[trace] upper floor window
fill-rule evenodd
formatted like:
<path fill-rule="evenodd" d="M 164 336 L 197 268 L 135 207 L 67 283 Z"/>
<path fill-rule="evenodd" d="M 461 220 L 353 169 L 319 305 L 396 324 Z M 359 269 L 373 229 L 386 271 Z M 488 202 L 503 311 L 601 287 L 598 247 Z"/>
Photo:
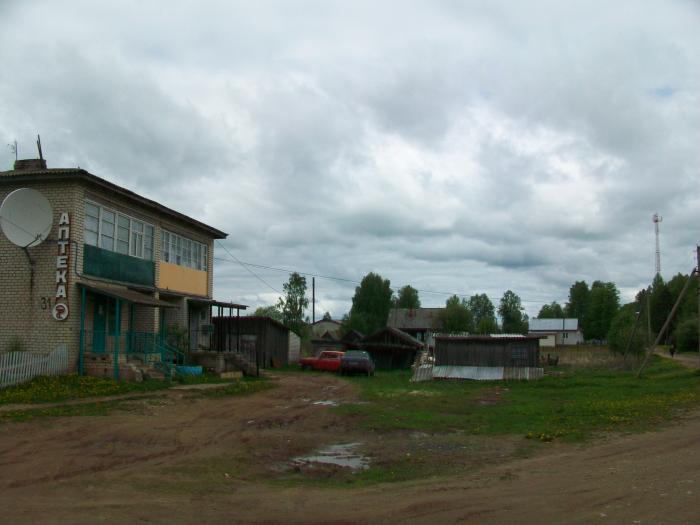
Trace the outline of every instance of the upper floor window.
<path fill-rule="evenodd" d="M 206 271 L 208 267 L 207 254 L 207 245 L 198 242 L 164 230 L 162 230 L 161 255 L 161 260 L 167 262 L 199 270 Z"/>
<path fill-rule="evenodd" d="M 85 243 L 119 253 L 149 260 L 153 260 L 154 226 L 92 202 L 86 201 L 85 206 Z"/>

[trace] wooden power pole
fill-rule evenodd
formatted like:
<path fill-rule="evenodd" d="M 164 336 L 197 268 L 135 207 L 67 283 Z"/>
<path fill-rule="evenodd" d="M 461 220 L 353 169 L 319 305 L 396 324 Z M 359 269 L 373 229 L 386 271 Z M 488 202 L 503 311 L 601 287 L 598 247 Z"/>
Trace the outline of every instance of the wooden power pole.
<path fill-rule="evenodd" d="M 660 330 L 653 344 L 648 349 L 644 359 L 637 374 L 638 379 L 641 375 L 656 347 L 660 342 L 662 338 L 669 326 L 690 284 L 697 273 L 697 268 L 693 268 L 686 282 L 664 324 Z"/>
<path fill-rule="evenodd" d="M 697 296 L 698 306 L 698 334 L 699 366 L 700 364 L 700 246 L 697 246 L 697 263 L 696 272 L 698 280 Z"/>

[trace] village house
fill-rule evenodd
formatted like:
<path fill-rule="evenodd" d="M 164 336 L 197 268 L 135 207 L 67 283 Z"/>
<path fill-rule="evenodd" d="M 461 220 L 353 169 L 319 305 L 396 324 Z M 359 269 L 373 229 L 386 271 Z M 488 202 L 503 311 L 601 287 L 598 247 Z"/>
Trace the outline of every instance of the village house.
<path fill-rule="evenodd" d="M 529 320 L 529 334 L 540 336 L 540 346 L 552 348 L 558 346 L 576 346 L 584 341 L 583 335 L 578 324 L 578 319 L 574 318 L 560 318 L 544 319 L 534 318 Z"/>
<path fill-rule="evenodd" d="M 120 378 L 129 377 L 134 370 L 131 360 L 160 362 L 163 373 L 171 363 L 183 359 L 190 350 L 205 350 L 210 347 L 212 336 L 212 306 L 236 313 L 246 306 L 213 300 L 213 240 L 227 238 L 226 233 L 78 168 L 48 169 L 44 159 L 17 160 L 14 169 L 0 173 L 0 203 L 9 194 L 21 188 L 32 188 L 48 200 L 53 214 L 53 223 L 47 239 L 36 247 L 22 249 L 0 233 L 0 329 L 0 351 L 19 349 L 49 352 L 60 344 L 69 350 L 69 370 Z"/>
<path fill-rule="evenodd" d="M 433 333 L 438 333 L 442 330 L 443 324 L 439 314 L 445 309 L 441 308 L 418 308 L 414 309 L 402 308 L 392 308 L 389 313 L 387 321 L 387 326 L 401 331 L 424 343 L 432 344 L 431 338 Z"/>

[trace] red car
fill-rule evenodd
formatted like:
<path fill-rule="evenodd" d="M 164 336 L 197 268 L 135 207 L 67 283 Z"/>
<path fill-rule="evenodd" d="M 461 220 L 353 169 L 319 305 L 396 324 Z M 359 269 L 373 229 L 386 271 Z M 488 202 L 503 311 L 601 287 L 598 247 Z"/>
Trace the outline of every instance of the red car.
<path fill-rule="evenodd" d="M 312 369 L 315 370 L 337 372 L 340 367 L 341 359 L 345 353 L 341 351 L 322 351 L 318 357 L 309 357 L 300 359 L 299 364 L 303 370 L 308 370 Z"/>

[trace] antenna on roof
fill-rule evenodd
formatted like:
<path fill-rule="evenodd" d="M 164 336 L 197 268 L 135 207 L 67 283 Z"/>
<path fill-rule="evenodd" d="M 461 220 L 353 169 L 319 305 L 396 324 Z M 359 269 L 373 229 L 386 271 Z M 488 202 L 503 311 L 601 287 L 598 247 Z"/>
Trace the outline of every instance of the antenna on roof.
<path fill-rule="evenodd" d="M 15 161 L 19 160 L 18 159 L 18 149 L 17 142 L 16 140 L 12 143 L 7 145 L 12 153 L 15 155 Z"/>
<path fill-rule="evenodd" d="M 40 135 L 38 133 L 37 138 L 37 144 L 39 156 L 40 159 L 43 160 L 43 155 L 41 145 Z"/>

